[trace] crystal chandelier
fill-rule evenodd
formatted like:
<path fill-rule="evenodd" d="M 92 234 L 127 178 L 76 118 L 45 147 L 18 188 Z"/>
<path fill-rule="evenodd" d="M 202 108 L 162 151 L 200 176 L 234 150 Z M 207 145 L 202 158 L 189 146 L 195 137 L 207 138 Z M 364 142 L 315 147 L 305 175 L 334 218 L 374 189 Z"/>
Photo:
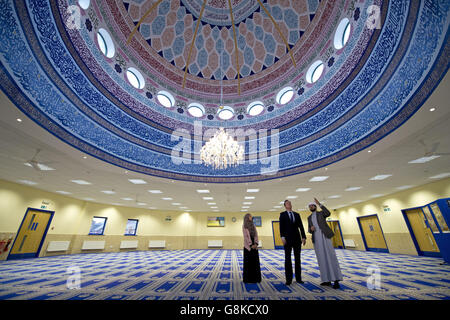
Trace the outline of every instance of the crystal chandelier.
<path fill-rule="evenodd" d="M 233 139 L 230 135 L 225 132 L 223 128 L 220 128 L 208 142 L 201 148 L 200 155 L 201 160 L 207 165 L 211 166 L 215 169 L 225 169 L 229 166 L 234 166 L 244 159 L 244 151 L 243 147 L 239 145 L 237 141 Z"/>
<path fill-rule="evenodd" d="M 200 150 L 200 158 L 204 164 L 211 166 L 215 169 L 225 169 L 229 166 L 235 166 L 244 159 L 244 148 L 238 144 L 238 142 L 231 137 L 223 128 L 220 128 L 214 135 Z M 220 87 L 221 91 L 220 98 L 220 109 L 223 109 L 223 86 L 222 63 L 223 49 L 220 59 L 220 68 L 221 76 Z"/>

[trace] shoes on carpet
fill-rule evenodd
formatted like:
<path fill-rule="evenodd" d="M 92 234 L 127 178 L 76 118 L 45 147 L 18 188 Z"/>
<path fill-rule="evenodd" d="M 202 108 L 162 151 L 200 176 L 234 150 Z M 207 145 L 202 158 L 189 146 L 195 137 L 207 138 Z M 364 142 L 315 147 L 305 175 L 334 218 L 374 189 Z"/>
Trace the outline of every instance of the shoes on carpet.
<path fill-rule="evenodd" d="M 340 288 L 339 281 L 335 281 L 333 285 L 334 290 L 335 289 L 339 289 Z"/>
<path fill-rule="evenodd" d="M 304 280 L 303 282 L 300 278 L 299 280 L 296 280 L 297 283 L 304 284 Z"/>
<path fill-rule="evenodd" d="M 331 282 L 324 282 L 319 285 L 323 286 L 331 286 Z"/>

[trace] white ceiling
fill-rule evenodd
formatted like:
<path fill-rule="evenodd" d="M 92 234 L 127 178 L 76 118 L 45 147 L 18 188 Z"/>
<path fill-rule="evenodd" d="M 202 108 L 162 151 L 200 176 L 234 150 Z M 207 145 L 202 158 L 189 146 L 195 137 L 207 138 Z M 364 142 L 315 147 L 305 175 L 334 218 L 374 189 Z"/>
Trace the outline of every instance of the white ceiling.
<path fill-rule="evenodd" d="M 450 109 L 449 104 L 450 78 L 447 74 L 439 86 L 418 112 L 401 127 L 380 141 L 370 147 L 371 153 L 367 149 L 348 158 L 324 168 L 286 178 L 254 183 L 226 184 L 210 184 L 173 181 L 131 172 L 86 155 L 64 143 L 40 127 L 19 111 L 4 94 L 0 92 L 0 106 L 2 116 L 0 120 L 0 179 L 16 182 L 20 180 L 29 180 L 38 183 L 32 187 L 52 192 L 61 191 L 71 192 L 68 196 L 79 199 L 92 198 L 94 202 L 134 207 L 155 208 L 162 210 L 188 210 L 205 212 L 213 210 L 207 202 L 214 202 L 221 212 L 240 212 L 244 201 L 253 202 L 245 210 L 251 212 L 271 210 L 289 196 L 299 196 L 295 199 L 291 199 L 294 207 L 302 209 L 314 197 L 326 202 L 329 209 L 347 205 L 356 200 L 367 201 L 374 194 L 389 194 L 399 191 L 395 188 L 406 185 L 417 186 L 435 181 L 429 177 L 450 171 Z M 35 159 L 56 169 L 52 171 L 38 171 L 22 164 L 32 158 L 37 149 L 41 150 Z M 435 153 L 448 153 L 426 164 L 408 164 L 409 161 L 422 157 L 433 148 L 437 146 Z M 370 178 L 379 174 L 393 174 L 387 180 L 370 182 Z M 309 182 L 310 177 L 320 175 L 330 176 L 325 182 Z M 127 180 L 137 178 L 147 181 L 147 185 L 134 185 Z M 91 185 L 78 185 L 72 182 L 75 178 L 90 181 Z M 250 194 L 245 191 L 249 188 L 259 188 L 260 192 Z M 150 194 L 149 189 L 160 189 L 163 194 Z M 211 194 L 199 194 L 196 189 L 208 189 Z M 101 190 L 115 190 L 115 195 L 103 194 Z M 295 192 L 300 187 L 312 188 L 307 192 Z M 356 191 L 344 191 L 349 187 L 363 187 Z M 255 196 L 255 200 L 244 200 L 244 196 Z M 203 196 L 211 196 L 215 200 L 202 200 Z M 327 198 L 334 195 L 341 195 L 336 199 Z M 174 200 L 162 200 L 161 197 L 169 197 Z M 429 112 L 430 108 L 436 108 L 435 112 Z M 147 205 L 137 205 L 138 201 Z M 133 198 L 127 201 L 120 198 Z"/>

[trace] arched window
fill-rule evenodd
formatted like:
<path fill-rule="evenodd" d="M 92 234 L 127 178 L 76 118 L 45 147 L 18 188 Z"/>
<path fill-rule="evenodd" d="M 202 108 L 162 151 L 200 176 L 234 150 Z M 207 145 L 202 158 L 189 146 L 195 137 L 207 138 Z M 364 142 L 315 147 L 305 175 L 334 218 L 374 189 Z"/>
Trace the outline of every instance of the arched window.
<path fill-rule="evenodd" d="M 126 73 L 128 81 L 129 81 L 132 86 L 138 89 L 143 89 L 145 85 L 145 81 L 141 73 L 136 69 L 132 67 L 131 67 L 129 68 L 128 68 Z"/>
<path fill-rule="evenodd" d="M 345 19 L 342 19 L 337 28 L 335 33 L 334 40 L 334 46 L 337 50 L 341 49 L 345 46 L 348 41 L 350 36 L 351 26 L 350 22 L 348 18 L 343 18 Z"/>
<path fill-rule="evenodd" d="M 264 105 L 263 103 L 259 101 L 255 101 L 248 105 L 247 109 L 247 113 L 252 116 L 256 116 L 260 114 L 264 111 Z"/>
<path fill-rule="evenodd" d="M 106 57 L 110 58 L 114 57 L 115 53 L 115 48 L 114 44 L 110 35 L 105 29 L 101 28 L 100 28 L 97 33 L 97 39 L 99 47 L 101 51 Z"/>
<path fill-rule="evenodd" d="M 294 90 L 290 87 L 286 87 L 279 91 L 276 97 L 276 102 L 281 105 L 283 105 L 289 102 L 292 98 L 294 94 Z"/>
<path fill-rule="evenodd" d="M 311 65 L 306 74 L 306 81 L 309 83 L 313 83 L 317 81 L 320 77 L 322 74 L 324 69 L 324 65 L 322 61 L 320 60 L 318 60 Z"/>
<path fill-rule="evenodd" d="M 201 105 L 197 103 L 191 103 L 188 107 L 187 109 L 190 115 L 194 117 L 198 118 L 202 117 L 205 113 L 205 108 Z"/>
<path fill-rule="evenodd" d="M 231 107 L 227 106 L 221 106 L 218 111 L 217 113 L 219 118 L 223 120 L 227 120 L 231 119 L 234 115 L 234 111 Z"/>
<path fill-rule="evenodd" d="M 161 91 L 157 93 L 157 98 L 159 102 L 162 105 L 167 108 L 170 108 L 174 106 L 175 104 L 175 100 L 174 98 L 169 92 L 165 91 Z"/>

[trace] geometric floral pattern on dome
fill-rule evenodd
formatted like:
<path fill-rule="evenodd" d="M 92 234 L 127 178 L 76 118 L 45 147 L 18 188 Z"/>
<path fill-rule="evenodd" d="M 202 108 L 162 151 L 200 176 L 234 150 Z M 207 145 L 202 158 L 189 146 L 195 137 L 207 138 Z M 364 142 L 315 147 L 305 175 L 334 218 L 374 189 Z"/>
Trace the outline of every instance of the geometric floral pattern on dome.
<path fill-rule="evenodd" d="M 252 101 L 271 101 L 280 89 L 290 85 L 295 91 L 293 99 L 283 106 L 272 104 L 258 116 L 239 120 L 221 121 L 189 117 L 187 109 L 193 96 L 214 97 L 214 83 L 219 81 L 191 76 L 189 90 L 181 91 L 180 70 L 165 60 L 155 51 L 151 54 L 148 44 L 138 32 L 128 47 L 126 41 L 136 23 L 121 19 L 129 15 L 122 0 L 91 0 L 89 9 L 81 11 L 81 27 L 72 29 L 64 23 L 68 18 L 68 5 L 78 6 L 77 0 L 7 0 L 0 3 L 0 87 L 16 106 L 31 119 L 61 140 L 85 153 L 128 170 L 166 178 L 200 182 L 224 183 L 260 181 L 294 175 L 323 167 L 359 152 L 396 130 L 418 110 L 440 82 L 450 66 L 450 50 L 448 24 L 450 20 L 450 1 L 440 2 L 438 6 L 428 1 L 378 0 L 382 15 L 380 29 L 367 28 L 369 3 L 349 0 L 321 1 L 314 19 L 292 51 L 297 63 L 295 69 L 288 54 L 267 69 L 245 79 L 252 78 L 243 92 L 256 99 L 234 108 L 236 115 Z M 250 158 L 251 142 L 263 152 L 256 162 L 247 162 L 232 168 L 214 170 L 200 163 L 173 163 L 171 153 L 178 144 L 172 133 L 179 128 L 189 135 L 194 132 L 193 121 L 198 119 L 204 130 L 221 128 L 236 130 L 278 129 L 267 136 L 267 143 L 260 137 L 245 140 L 245 157 Z M 334 31 L 344 16 L 351 22 L 351 35 L 345 48 L 333 50 Z M 109 31 L 115 46 L 115 57 L 107 58 L 99 49 L 95 39 L 100 28 Z M 313 84 L 306 83 L 305 72 L 317 60 L 324 61 L 323 75 Z M 279 146 L 278 169 L 272 176 L 262 173 L 272 158 L 272 153 L 263 154 L 275 144 Z M 126 71 L 136 67 L 146 81 L 143 89 L 134 88 L 127 80 Z M 166 90 L 174 96 L 177 106 L 169 109 L 157 104 L 157 92 Z M 224 99 L 233 100 L 235 96 L 226 91 L 237 80 L 225 80 Z M 218 114 L 213 103 L 204 103 L 205 115 Z M 243 22 L 253 18 L 255 14 L 242 14 Z M 187 159 L 195 159 L 196 149 L 187 154 Z M 237 5 L 245 2 L 233 1 Z"/>
<path fill-rule="evenodd" d="M 288 53 L 285 43 L 279 32 L 283 34 L 289 47 L 293 47 L 299 40 L 313 19 L 319 4 L 319 0 L 309 0 L 271 1 L 262 3 L 275 22 L 275 25 L 256 0 L 232 0 L 232 7 L 233 20 L 230 17 L 230 12 L 227 0 L 211 0 L 206 3 L 197 32 L 195 33 L 197 22 L 200 16 L 203 0 L 165 0 L 161 2 L 141 21 L 153 3 L 146 1 L 124 0 L 123 4 L 132 20 L 136 25 L 140 22 L 139 31 L 150 47 L 171 64 L 180 69 L 185 69 L 189 57 L 189 63 L 188 72 L 192 75 L 208 79 L 238 79 L 237 73 L 235 44 L 239 53 L 239 69 L 240 77 L 246 77 L 257 73 L 271 66 Z M 234 35 L 231 21 L 234 21 L 237 31 L 236 40 Z M 195 42 L 190 56 L 191 44 L 195 36 Z"/>

